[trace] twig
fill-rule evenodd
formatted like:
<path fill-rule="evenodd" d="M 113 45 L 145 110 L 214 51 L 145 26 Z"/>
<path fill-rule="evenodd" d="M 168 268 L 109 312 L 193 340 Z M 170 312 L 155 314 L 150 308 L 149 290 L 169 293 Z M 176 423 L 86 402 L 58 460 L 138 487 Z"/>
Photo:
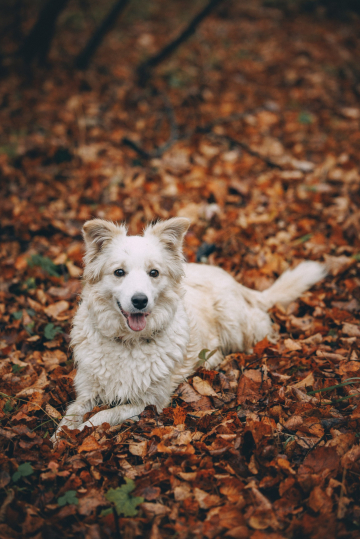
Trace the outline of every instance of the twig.
<path fill-rule="evenodd" d="M 225 140 L 232 145 L 236 145 L 240 147 L 249 154 L 265 162 L 269 167 L 284 170 L 281 165 L 263 156 L 251 148 L 245 143 L 229 136 L 216 134 L 212 132 L 212 128 L 216 125 L 239 120 L 245 117 L 258 112 L 262 110 L 266 110 L 266 107 L 260 107 L 253 110 L 235 114 L 228 117 L 220 118 L 214 120 L 202 126 L 198 126 L 194 130 L 188 131 L 180 137 L 179 135 L 174 113 L 172 108 L 166 107 L 170 121 L 171 131 L 170 136 L 167 142 L 155 150 L 148 152 L 132 140 L 126 137 L 122 138 L 122 143 L 128 146 L 132 149 L 142 158 L 147 160 L 149 159 L 161 157 L 163 153 L 171 147 L 176 141 L 190 138 L 195 134 L 207 134 L 216 139 L 221 140 Z"/>
<path fill-rule="evenodd" d="M 324 431 L 324 433 L 314 445 L 308 449 L 303 460 L 305 460 L 305 459 L 308 455 L 310 453 L 324 440 L 326 439 L 326 434 Z"/>
<path fill-rule="evenodd" d="M 269 166 L 269 167 L 278 169 L 283 170 L 283 166 L 271 160 L 252 149 L 245 143 L 227 135 L 219 135 L 211 132 L 211 136 L 216 139 L 228 141 L 231 145 L 241 147 L 245 151 L 251 155 L 261 160 Z"/>
<path fill-rule="evenodd" d="M 210 0 L 206 6 L 193 18 L 185 29 L 172 41 L 156 54 L 145 61 L 137 68 L 138 81 L 140 86 L 145 86 L 151 75 L 151 70 L 161 63 L 165 59 L 169 56 L 183 43 L 192 35 L 193 35 L 199 25 L 217 6 L 223 0 Z"/>
<path fill-rule="evenodd" d="M 112 506 L 112 508 L 114 519 L 115 526 L 116 536 L 117 539 L 122 539 L 122 537 L 119 526 L 118 517 L 119 519 L 115 506 Z"/>
<path fill-rule="evenodd" d="M 338 505 L 337 518 L 341 520 L 344 516 L 344 511 L 345 507 L 343 503 L 343 499 L 345 491 L 345 481 L 347 470 L 346 466 L 345 465 L 343 472 L 341 486 L 340 495 Z"/>
<path fill-rule="evenodd" d="M 8 400 L 15 399 L 25 403 L 27 403 L 29 402 L 24 399 L 22 399 L 16 396 L 10 396 L 2 392 L 0 392 L 0 395 L 8 398 Z M 57 426 L 58 424 L 58 422 L 47 412 L 41 406 L 36 403 L 34 403 L 39 409 L 40 410 L 44 412 Z"/>
<path fill-rule="evenodd" d="M 130 0 L 118 0 L 96 30 L 89 40 L 84 48 L 77 57 L 75 61 L 75 66 L 79 69 L 86 69 L 95 53 L 105 36 L 114 26 L 119 16 L 128 4 Z"/>
<path fill-rule="evenodd" d="M 4 522 L 6 519 L 6 510 L 8 506 L 9 505 L 10 505 L 14 498 L 14 490 L 10 488 L 5 499 L 2 504 L 2 505 L 0 509 L 0 523 Z"/>

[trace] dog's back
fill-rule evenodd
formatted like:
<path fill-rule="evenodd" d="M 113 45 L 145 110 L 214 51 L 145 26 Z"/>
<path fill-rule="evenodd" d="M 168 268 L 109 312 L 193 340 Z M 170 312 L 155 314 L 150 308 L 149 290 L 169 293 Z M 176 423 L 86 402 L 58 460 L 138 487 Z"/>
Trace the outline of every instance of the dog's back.
<path fill-rule="evenodd" d="M 222 356 L 235 351 L 249 351 L 255 343 L 267 336 L 271 339 L 275 337 L 267 310 L 277 303 L 288 304 L 299 296 L 327 274 L 326 269 L 324 265 L 312 261 L 302 263 L 293 270 L 288 270 L 268 289 L 262 292 L 249 289 L 239 284 L 226 272 L 218 267 L 195 264 L 186 264 L 186 276 L 183 284 L 185 291 L 184 301 L 189 317 L 195 319 L 196 334 L 192 337 L 200 342 L 203 348 L 213 349 L 218 348 L 222 353 L 214 356 L 208 366 L 215 367 Z"/>

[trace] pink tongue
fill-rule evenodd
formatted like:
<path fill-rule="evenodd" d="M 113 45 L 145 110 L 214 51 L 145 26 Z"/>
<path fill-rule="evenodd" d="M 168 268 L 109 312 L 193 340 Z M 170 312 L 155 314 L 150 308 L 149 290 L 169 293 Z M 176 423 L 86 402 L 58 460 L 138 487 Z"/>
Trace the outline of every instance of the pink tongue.
<path fill-rule="evenodd" d="M 144 314 L 130 314 L 128 317 L 128 323 L 130 327 L 133 331 L 140 331 L 144 329 L 146 325 L 146 318 Z"/>

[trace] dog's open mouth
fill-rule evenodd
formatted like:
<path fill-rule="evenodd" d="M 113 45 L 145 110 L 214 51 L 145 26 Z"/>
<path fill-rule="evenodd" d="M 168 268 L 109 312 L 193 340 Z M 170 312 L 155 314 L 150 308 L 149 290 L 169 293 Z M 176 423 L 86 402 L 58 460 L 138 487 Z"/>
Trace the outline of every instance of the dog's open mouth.
<path fill-rule="evenodd" d="M 126 320 L 129 327 L 134 331 L 142 331 L 146 326 L 146 317 L 150 314 L 148 313 L 144 313 L 140 312 L 136 313 L 129 313 L 124 311 L 121 307 L 120 303 L 118 302 L 117 302 L 120 309 Z"/>

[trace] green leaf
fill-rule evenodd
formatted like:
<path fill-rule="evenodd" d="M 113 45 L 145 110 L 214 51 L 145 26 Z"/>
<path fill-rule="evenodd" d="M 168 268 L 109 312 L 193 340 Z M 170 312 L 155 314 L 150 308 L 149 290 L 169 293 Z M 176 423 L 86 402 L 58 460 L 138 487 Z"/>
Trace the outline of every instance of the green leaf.
<path fill-rule="evenodd" d="M 28 261 L 29 266 L 31 267 L 36 266 L 40 267 L 47 273 L 51 276 L 58 277 L 60 276 L 57 267 L 52 261 L 50 258 L 41 255 L 35 254 L 37 255 L 32 255 L 32 256 Z"/>
<path fill-rule="evenodd" d="M 58 333 L 62 333 L 62 329 L 59 327 L 54 326 L 54 324 L 53 323 L 49 323 L 45 326 L 44 330 L 44 334 L 45 338 L 49 340 L 53 340 Z"/>
<path fill-rule="evenodd" d="M 100 514 L 100 516 L 106 516 L 112 513 L 113 513 L 113 509 L 112 508 L 108 508 L 103 510 L 102 510 Z"/>
<path fill-rule="evenodd" d="M 24 325 L 25 330 L 29 333 L 28 334 L 32 335 L 33 333 L 33 328 L 35 324 L 35 321 L 34 323 L 33 321 L 28 324 Z"/>
<path fill-rule="evenodd" d="M 36 312 L 32 309 L 30 308 L 25 310 L 27 311 L 27 312 L 30 317 L 35 316 Z"/>
<path fill-rule="evenodd" d="M 285 442 L 283 444 L 284 450 L 290 441 L 291 443 L 294 439 L 295 441 L 295 437 L 294 435 L 290 435 L 292 436 L 289 436 Z"/>
<path fill-rule="evenodd" d="M 294 244 L 299 244 L 307 242 L 311 238 L 313 234 L 309 233 L 299 238 L 294 241 Z"/>
<path fill-rule="evenodd" d="M 26 477 L 32 474 L 34 470 L 30 463 L 28 462 L 20 465 L 19 466 L 16 472 L 13 474 L 12 479 L 16 483 L 20 478 L 25 477 Z"/>
<path fill-rule="evenodd" d="M 299 123 L 307 125 L 313 123 L 315 119 L 313 114 L 310 113 L 305 111 L 303 111 L 299 113 L 298 119 Z"/>
<path fill-rule="evenodd" d="M 63 496 L 58 498 L 57 502 L 60 507 L 64 506 L 68 504 L 72 504 L 76 505 L 80 502 L 79 501 L 77 497 L 77 492 L 73 490 L 68 490 L 70 491 L 65 492 Z"/>
<path fill-rule="evenodd" d="M 217 351 L 217 349 L 210 351 L 208 350 L 210 349 L 202 349 L 199 354 L 198 357 L 201 361 L 198 365 L 202 365 L 204 362 L 209 360 Z M 209 354 L 206 353 L 210 352 L 209 353 Z"/>
<path fill-rule="evenodd" d="M 22 310 L 18 311 L 17 311 L 13 313 L 12 314 L 15 319 L 18 320 L 22 318 L 23 314 Z"/>
<path fill-rule="evenodd" d="M 13 407 L 10 400 L 7 400 L 5 404 L 3 409 L 4 413 L 7 413 L 13 410 Z"/>
<path fill-rule="evenodd" d="M 204 361 L 206 361 L 206 353 L 209 352 L 209 349 L 202 349 L 199 354 L 198 357 L 200 359 Z"/>
<path fill-rule="evenodd" d="M 29 278 L 25 280 L 24 284 L 26 288 L 30 290 L 31 289 L 35 289 L 36 287 L 36 281 L 34 277 L 29 277 Z"/>
<path fill-rule="evenodd" d="M 115 489 L 109 489 L 105 496 L 108 501 L 114 504 L 116 511 L 118 515 L 122 514 L 126 517 L 132 517 L 137 515 L 138 511 L 136 507 L 145 500 L 141 497 L 134 497 L 129 494 L 135 489 L 135 484 L 133 480 L 125 478 L 126 484 L 119 487 Z M 108 509 L 101 512 L 102 516 L 108 514 L 112 511 Z"/>
<path fill-rule="evenodd" d="M 7 154 L 10 159 L 14 158 L 17 154 L 17 144 L 6 144 L 2 146 L 0 146 L 0 155 L 3 154 Z"/>
<path fill-rule="evenodd" d="M 12 371 L 14 374 L 19 373 L 25 368 L 24 366 L 20 366 L 16 364 L 15 364 L 13 365 L 12 366 Z M 8 400 L 7 402 L 9 402 Z"/>

